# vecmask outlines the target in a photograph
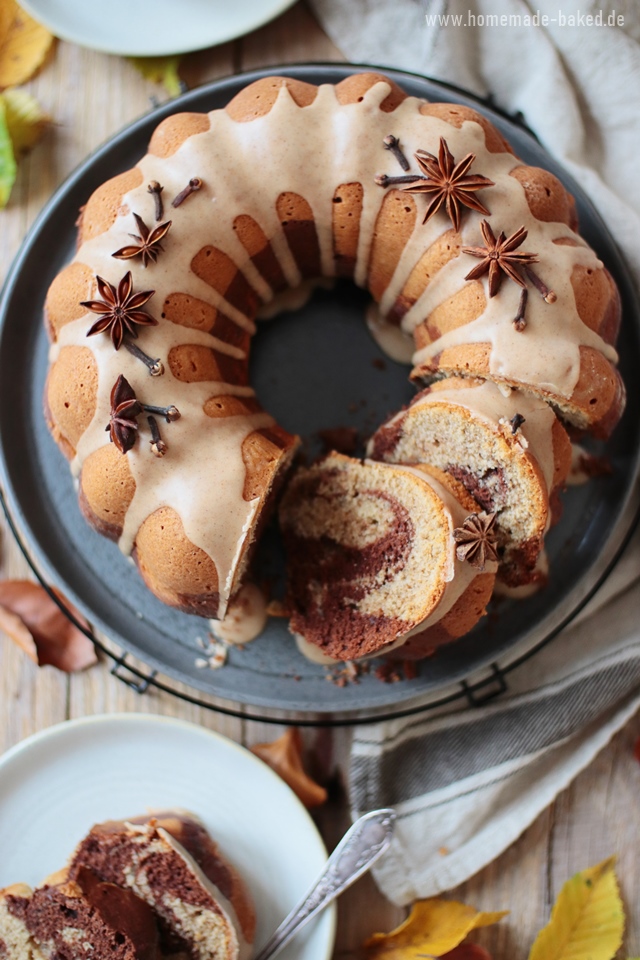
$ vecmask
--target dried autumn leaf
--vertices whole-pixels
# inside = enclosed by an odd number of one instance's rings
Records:
[[[14,14],[14,7],[16,5],[12,2],[4,2],[4,0],[0,0],[0,48],[2,47],[6,39],[10,29]]]
[[[11,139],[14,153],[16,157],[28,151],[36,144],[51,121],[50,117],[45,114],[37,100],[25,91],[11,88],[4,91],[0,98],[4,101],[7,128]]]
[[[622,942],[625,921],[623,908],[614,871],[615,858],[612,857],[575,875],[564,884],[553,908],[550,921],[537,936],[530,953],[529,960],[612,960]]]
[[[439,960],[493,960],[492,956],[483,948],[477,944],[467,943],[463,943],[449,952],[443,955]]]
[[[281,737],[272,742],[255,745],[251,748],[252,752],[270,766],[289,786],[305,806],[309,808],[321,805],[327,798],[327,791],[308,776],[304,770],[302,763],[302,740],[300,732],[297,728],[289,728]]]
[[[0,88],[15,86],[25,82],[31,78],[43,64],[54,40],[53,35],[43,26],[34,20],[12,0],[0,0],[0,8],[2,12],[0,19],[0,26],[8,21],[9,25],[4,35],[0,40]]]
[[[16,178],[17,168],[13,147],[7,123],[5,102],[0,98],[0,209],[5,207],[7,203]]]
[[[406,920],[398,927],[387,934],[377,933],[364,943],[368,960],[414,960],[425,957],[440,957],[458,947],[469,933],[474,929],[496,923],[506,915],[508,911],[486,913],[459,902],[436,899],[429,899],[415,902]]]
[[[38,666],[51,665],[66,672],[81,670],[98,662],[93,644],[64,614],[41,586],[31,581],[0,581],[0,627]],[[80,622],[85,623],[84,618],[65,601]]]
[[[178,71],[181,58],[177,56],[168,56],[166,57],[135,57],[129,58],[134,67],[150,82],[163,84],[168,93],[172,96],[178,96],[183,90]]]

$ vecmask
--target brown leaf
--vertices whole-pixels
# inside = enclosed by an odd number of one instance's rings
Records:
[[[0,36],[0,88],[20,85],[30,79],[42,66],[54,40],[51,33],[22,10],[14,0],[0,0],[0,30],[5,27],[4,35]]]
[[[307,808],[318,806],[325,802],[327,798],[327,791],[308,776],[303,769],[302,760],[302,740],[300,732],[297,728],[289,728],[281,737],[272,742],[255,745],[251,748],[252,752],[270,766],[290,787]]]
[[[440,960],[492,960],[491,955],[483,948],[477,944],[467,943],[463,943],[441,957]]]
[[[97,659],[93,644],[64,614],[41,586],[30,581],[7,580],[0,582],[0,627],[39,666],[50,665],[66,672],[81,670],[96,663]],[[84,619],[63,597],[59,595],[81,623],[86,624]]]

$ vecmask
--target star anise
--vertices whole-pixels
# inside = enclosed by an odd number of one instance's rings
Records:
[[[134,390],[123,375],[119,376],[111,391],[111,408],[109,424],[106,429],[110,432],[111,440],[122,454],[126,454],[133,446],[137,437],[138,425],[137,418],[144,409],[136,397]]]
[[[465,519],[462,526],[452,532],[457,545],[455,554],[460,561],[467,561],[482,571],[487,561],[498,561],[497,540],[494,529],[497,513],[488,514],[484,511],[478,514],[472,514]]]
[[[503,232],[496,238],[488,221],[483,220],[480,226],[485,243],[485,247],[462,247],[463,253],[479,258],[482,261],[465,276],[465,280],[474,280],[489,272],[489,296],[493,297],[498,293],[504,274],[520,286],[525,288],[525,281],[520,272],[520,268],[524,268],[531,263],[538,262],[538,256],[532,253],[514,252],[526,239],[528,232],[523,226],[507,238]]]
[[[150,262],[156,263],[159,254],[163,249],[161,242],[168,232],[173,222],[168,220],[151,229],[145,223],[137,213],[133,213],[140,234],[128,234],[138,244],[125,246],[113,253],[113,257],[119,259],[130,259],[141,255],[143,268]]]
[[[158,321],[140,309],[153,295],[155,291],[146,291],[133,294],[132,273],[128,271],[116,287],[99,276],[96,277],[99,292],[103,299],[83,302],[80,305],[95,313],[100,314],[99,318],[87,332],[87,336],[109,331],[115,350],[118,350],[126,333],[137,339],[136,325],[148,326],[157,325]]]
[[[457,165],[445,139],[441,137],[438,157],[420,149],[413,155],[425,177],[417,178],[415,182],[401,185],[400,189],[412,193],[423,193],[433,195],[426,212],[423,223],[425,223],[445,204],[447,214],[455,230],[459,232],[461,220],[462,208],[466,207],[489,215],[491,211],[474,195],[476,191],[495,185],[493,181],[481,175],[469,175],[467,172],[475,159],[475,154],[468,153]]]

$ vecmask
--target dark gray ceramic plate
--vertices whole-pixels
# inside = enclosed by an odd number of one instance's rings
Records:
[[[38,218],[13,265],[0,305],[0,403],[1,479],[10,512],[43,575],[63,590],[97,628],[151,667],[206,694],[233,703],[281,711],[296,711],[361,720],[378,715],[411,711],[420,703],[460,692],[460,684],[487,676],[495,663],[504,670],[549,639],[568,621],[607,573],[629,533],[636,513],[640,412],[638,365],[640,357],[638,307],[625,267],[606,228],[583,193],[522,127],[480,104],[526,162],[546,167],[561,178],[577,198],[582,232],[615,276],[624,300],[624,323],[620,340],[621,366],[630,393],[626,415],[605,449],[615,472],[566,493],[564,517],[549,538],[551,583],[539,596],[517,603],[505,603],[470,634],[421,664],[416,679],[385,685],[371,674],[344,689],[326,681],[325,669],[309,664],[298,654],[283,620],[271,620],[261,638],[243,650],[233,649],[226,667],[217,671],[197,669],[198,639],[206,634],[205,622],[166,608],[147,591],[132,566],[114,546],[89,529],[80,516],[69,470],[49,435],[40,409],[47,364],[47,343],[42,324],[42,305],[49,282],[74,253],[76,212],[97,185],[140,159],[155,125],[172,111],[221,108],[246,84],[262,76],[280,72],[316,83],[338,81],[361,67],[310,65],[246,73],[191,92],[137,121],[92,155],[60,188]],[[286,428],[310,440],[318,429],[352,424],[366,434],[413,395],[405,367],[385,360],[362,323],[366,298],[352,286],[335,291],[319,293],[304,309],[266,324],[253,343],[253,379],[262,402]],[[407,92],[421,97],[480,105],[460,92],[422,78],[388,70]],[[261,550],[262,571],[277,580],[283,572],[277,537],[270,534]]]

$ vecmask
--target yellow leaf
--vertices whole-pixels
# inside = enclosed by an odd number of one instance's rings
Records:
[[[0,33],[0,89],[21,84],[28,80],[42,65],[54,39],[51,33],[25,13],[14,0],[0,0],[0,31],[3,23],[10,22],[3,38]]]
[[[11,0],[7,3],[6,0],[0,0],[0,49],[5,41],[7,36],[13,19],[14,13],[15,3]]]
[[[18,156],[32,148],[39,139],[50,122],[50,117],[44,113],[38,101],[25,91],[9,88],[1,96],[5,106],[6,122],[13,146],[14,154]]]
[[[563,887],[552,910],[550,922],[538,935],[530,953],[529,960],[612,960],[622,942],[625,921],[623,908],[613,867],[615,858],[612,857],[575,875]]]
[[[508,911],[489,913],[480,912],[473,907],[454,901],[432,899],[416,902],[404,923],[387,934],[375,933],[365,944],[368,960],[410,960],[426,956],[439,957],[453,949],[475,928],[490,925],[500,920]]]
[[[6,110],[4,102],[0,97],[0,208],[4,208],[9,198],[16,177],[17,169],[12,144],[7,125],[6,118]]]
[[[130,58],[131,62],[140,73],[148,80],[154,83],[162,83],[167,91],[172,96],[178,96],[182,91],[182,86],[178,72],[181,57],[177,56],[157,57],[152,58],[144,57],[136,57]]]

